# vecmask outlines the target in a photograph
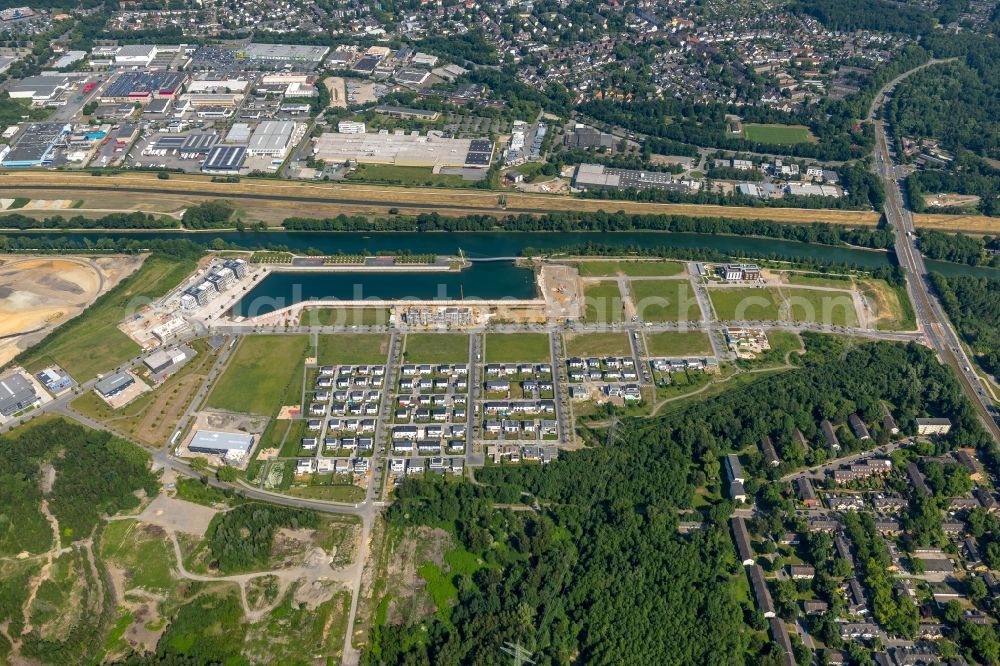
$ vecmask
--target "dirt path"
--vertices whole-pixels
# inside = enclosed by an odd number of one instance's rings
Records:
[[[247,620],[252,623],[258,622],[281,602],[289,586],[298,579],[303,579],[308,583],[319,581],[329,581],[351,583],[355,575],[354,570],[358,565],[358,557],[350,567],[337,570],[330,565],[328,554],[321,558],[312,553],[308,555],[306,564],[290,568],[230,575],[226,576],[217,576],[198,574],[187,571],[183,562],[183,555],[175,531],[168,530],[177,563],[177,571],[180,576],[189,580],[204,582],[231,582],[239,587],[242,607]],[[279,590],[274,602],[267,606],[256,610],[250,608],[247,596],[247,583],[264,576],[275,576],[278,580]]]
[[[29,633],[33,628],[30,622],[30,609],[43,582],[48,579],[53,564],[56,558],[56,553],[62,551],[59,525],[58,521],[48,508],[47,500],[43,499],[40,503],[40,510],[52,528],[54,537],[53,547],[45,554],[47,558],[40,570],[38,575],[29,582],[29,591],[22,609],[23,623],[22,635]],[[20,650],[20,640],[18,640],[11,654],[18,654]]]

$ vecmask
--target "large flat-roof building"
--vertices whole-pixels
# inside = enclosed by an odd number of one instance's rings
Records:
[[[641,171],[635,170],[611,168],[598,164],[582,164],[577,167],[573,180],[573,186],[578,189],[585,190],[624,190],[633,189],[637,190],[652,189],[686,193],[698,189],[698,184],[689,180],[674,180],[672,174],[665,172]]]
[[[158,50],[156,45],[124,45],[119,47],[114,56],[115,64],[119,66],[134,66],[143,67],[148,66],[157,55]]]
[[[329,50],[327,46],[251,43],[243,49],[242,57],[248,60],[286,62],[298,62],[314,66],[322,62]]]
[[[126,71],[118,74],[107,86],[101,94],[101,102],[107,104],[123,102],[146,104],[154,99],[175,98],[180,92],[187,79],[187,75],[181,72],[161,71],[150,72],[144,71]]]
[[[394,133],[376,133],[354,134],[325,133],[314,140],[313,155],[320,159],[336,162],[355,161],[359,163],[386,164],[405,166],[476,168],[488,168],[492,160],[494,142],[487,140],[478,140],[446,138],[437,134],[423,135],[398,131]]]
[[[267,156],[278,159],[284,159],[288,152],[297,125],[291,121],[264,121],[257,126],[250,138],[247,150],[248,155],[256,155]]]
[[[14,99],[29,99],[35,104],[44,104],[51,101],[73,84],[71,78],[63,74],[43,74],[28,77],[20,81],[13,82],[8,89],[9,96]]]
[[[70,126],[59,123],[44,122],[30,124],[20,136],[0,162],[5,167],[22,167],[43,166],[51,163],[57,147],[71,130]]]
[[[95,389],[99,394],[105,398],[110,398],[120,393],[135,383],[134,377],[130,374],[126,372],[117,372],[108,375],[99,380],[95,385]]]
[[[246,146],[218,145],[211,149],[201,166],[201,170],[206,173],[232,175],[239,174],[247,155],[247,150]]]
[[[244,456],[249,453],[254,444],[254,436],[250,434],[219,431],[197,430],[188,445],[188,449],[192,452],[229,456],[236,454]]]
[[[14,374],[0,381],[0,414],[7,417],[31,407],[38,402],[39,398],[32,383],[20,374]]]

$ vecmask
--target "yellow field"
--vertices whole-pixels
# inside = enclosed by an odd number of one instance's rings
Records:
[[[743,219],[764,219],[790,223],[825,222],[855,227],[878,225],[879,215],[867,212],[786,208],[759,208],[688,204],[665,204],[587,199],[545,194],[505,193],[506,207],[499,206],[498,193],[470,189],[420,188],[244,179],[239,183],[214,183],[207,177],[173,174],[166,180],[157,179],[156,174],[139,172],[97,177],[84,173],[18,171],[0,174],[0,192],[17,192],[16,196],[24,196],[25,191],[19,188],[29,185],[51,187],[63,197],[86,198],[93,188],[115,192],[127,192],[131,188],[155,188],[157,193],[140,193],[138,197],[164,197],[164,192],[176,192],[179,198],[221,198],[248,195],[273,197],[284,208],[298,209],[300,214],[313,216],[346,212],[384,214],[390,205],[408,213],[407,204],[418,206],[413,212],[426,211],[426,206],[442,206],[441,214],[461,215],[473,212],[500,215],[520,212],[547,213],[571,211],[592,212],[600,211],[642,214],[672,214],[699,217],[725,217]],[[254,200],[248,209],[268,205],[267,200]],[[325,201],[293,201],[304,197],[320,197]],[[87,188],[74,192],[74,187]]]
[[[955,215],[933,214],[913,214],[915,227],[933,229],[949,232],[960,232],[988,234],[995,234],[1000,232],[1000,218],[981,215]]]

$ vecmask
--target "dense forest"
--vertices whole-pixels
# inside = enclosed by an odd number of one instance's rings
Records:
[[[267,564],[276,529],[283,527],[294,529],[318,527],[319,517],[314,511],[296,509],[275,505],[253,503],[242,504],[231,510],[217,516],[210,528],[207,538],[212,554],[219,569],[224,572],[265,568]]]
[[[926,229],[919,229],[917,233],[920,251],[925,256],[932,259],[936,259],[975,266],[979,265],[1000,267],[1000,255],[990,251],[1000,250],[1000,237],[985,236],[983,237],[969,236],[960,233],[952,234]]]
[[[106,432],[93,431],[60,418],[24,428],[14,436],[0,436],[0,494],[3,498],[2,505],[16,512],[17,520],[8,514],[0,518],[0,552],[10,555],[25,550],[39,552],[48,549],[51,539],[50,527],[37,508],[43,496],[40,489],[43,464],[51,464],[55,471],[55,482],[47,498],[49,508],[59,522],[63,538],[72,540],[85,538],[93,531],[102,513],[112,514],[139,504],[133,492],[142,488],[150,495],[158,491],[158,481],[148,470],[148,455],[137,447]]]
[[[879,343],[854,344],[842,339],[805,333],[808,351],[800,369],[763,378],[739,390],[689,404],[667,417],[620,420],[612,433],[591,433],[589,448],[564,453],[551,466],[488,466],[476,474],[477,484],[408,479],[399,489],[399,501],[387,511],[387,520],[397,526],[432,525],[449,529],[460,544],[487,563],[476,574],[457,576],[458,602],[447,614],[377,628],[365,656],[365,664],[428,664],[491,663],[505,641],[519,642],[530,650],[537,663],[682,663],[723,664],[760,663],[770,649],[762,633],[745,630],[763,624],[749,604],[736,602],[730,593],[733,577],[741,574],[724,524],[733,506],[723,499],[704,511],[705,529],[687,536],[676,533],[677,508],[690,508],[695,487],[720,485],[721,456],[753,445],[768,435],[784,447],[797,427],[809,438],[818,438],[817,422],[823,418],[841,421],[855,411],[871,422],[881,418],[883,401],[890,404],[902,430],[913,433],[917,416],[947,416],[956,424],[943,446],[992,447],[951,372],[922,346]],[[875,610],[902,632],[909,632],[914,617],[904,601],[880,600]],[[881,586],[878,548],[871,546],[868,583]],[[535,512],[495,511],[492,502],[534,504]]]
[[[890,228],[851,228],[823,223],[792,225],[764,220],[747,220],[727,218],[700,218],[676,215],[643,215],[599,212],[593,213],[577,213],[569,212],[535,216],[525,214],[501,218],[485,215],[450,217],[434,213],[426,213],[415,216],[398,216],[373,220],[360,216],[341,215],[334,218],[287,218],[282,225],[285,229],[300,231],[488,231],[497,230],[525,232],[550,231],[595,231],[618,232],[645,230],[654,231],[757,236],[831,245],[847,244],[876,249],[887,249],[893,246],[893,234]]]
[[[1000,378],[1000,281],[968,276],[946,277],[934,272],[931,276],[931,281],[951,321],[955,324],[962,339],[971,347],[979,364],[988,372],[996,377]]]
[[[933,28],[933,18],[928,12],[916,6],[890,2],[886,0],[799,0],[793,5],[793,9],[814,17],[830,29],[844,31],[867,30],[902,33],[913,36],[919,35]]]
[[[235,210],[234,206],[228,202],[219,200],[208,200],[192,206],[186,209],[182,217],[182,222],[185,228],[194,229],[203,229],[224,228],[232,226],[231,218]]]
[[[972,206],[987,215],[1000,215],[1000,169],[994,168],[972,153],[962,151],[948,168],[927,168],[913,172],[906,179],[908,198],[911,209],[915,212],[955,213],[960,214],[968,211],[940,208],[928,208],[924,194],[949,193],[980,196],[979,206]]]

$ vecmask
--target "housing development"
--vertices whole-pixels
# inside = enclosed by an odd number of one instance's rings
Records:
[[[695,664],[737,666],[1000,665],[1000,222],[1000,6],[988,0],[767,0],[388,3],[152,0],[144,3],[77,2],[0,6],[0,664]]]

